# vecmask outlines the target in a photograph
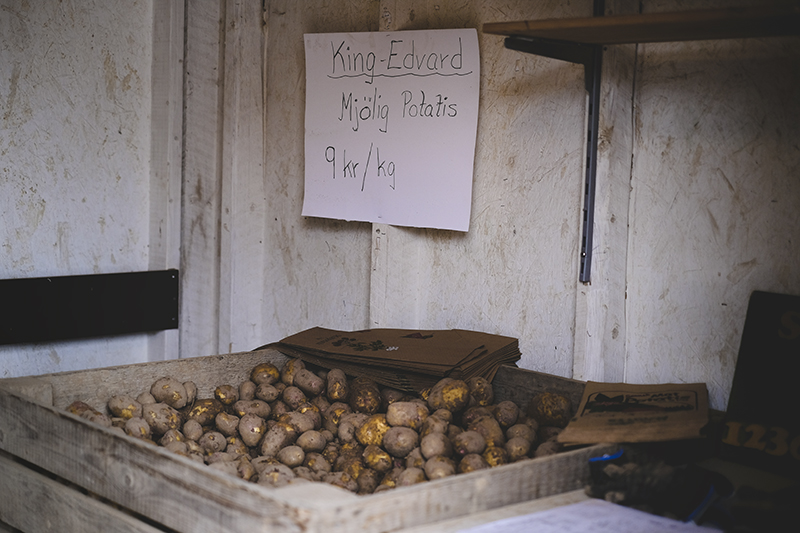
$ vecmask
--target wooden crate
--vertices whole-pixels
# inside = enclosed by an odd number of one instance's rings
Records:
[[[226,383],[238,385],[257,363],[268,361],[280,366],[287,358],[273,350],[139,364],[118,367],[0,380],[0,532],[5,525],[25,531],[108,531],[265,532],[269,531],[345,533],[355,531],[373,532],[394,531],[582,488],[588,479],[588,458],[611,450],[611,446],[594,446],[366,496],[360,496],[324,483],[306,483],[274,488],[247,482],[145,442],[96,425],[63,410],[74,400],[82,400],[101,411],[112,394],[138,395],[165,374],[198,384],[198,398],[212,397],[215,386]],[[524,407],[534,393],[543,389],[568,393],[577,406],[584,386],[581,382],[504,366],[493,381],[497,400],[511,399]]]

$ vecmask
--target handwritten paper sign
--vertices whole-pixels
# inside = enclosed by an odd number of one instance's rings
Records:
[[[394,225],[467,231],[469,224],[479,91],[479,58],[477,32],[473,29],[372,33],[305,34],[306,73],[305,158],[305,195],[302,215],[308,216],[384,223]]]

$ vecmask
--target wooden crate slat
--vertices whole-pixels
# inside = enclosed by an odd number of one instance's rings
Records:
[[[19,463],[5,454],[0,454],[0,502],[0,524],[4,523],[19,530],[42,532],[52,531],[62,533],[82,533],[86,531],[103,531],[109,533],[157,533],[162,531],[131,515],[106,504],[92,497],[70,488]]]

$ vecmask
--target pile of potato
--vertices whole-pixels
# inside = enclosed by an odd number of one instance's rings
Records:
[[[362,495],[556,453],[562,449],[556,438],[571,416],[571,406],[567,397],[551,393],[538,394],[524,412],[512,401],[495,402],[491,382],[479,377],[464,381],[446,377],[418,396],[383,387],[366,378],[349,378],[340,369],[311,371],[300,359],[292,359],[280,369],[268,362],[254,366],[248,379],[237,385],[224,384],[216,387],[213,398],[198,399],[194,382],[183,383],[170,377],[160,378],[136,398],[120,394],[109,399],[105,414],[80,401],[68,406],[70,412],[164,447],[176,453],[250,481],[275,486],[308,481],[324,481]]]

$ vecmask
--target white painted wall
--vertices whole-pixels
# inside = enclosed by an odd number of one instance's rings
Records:
[[[36,2],[1,0],[0,5],[0,199],[0,278],[14,278],[120,272],[167,268],[169,252],[163,249],[170,231],[166,219],[168,199],[157,192],[168,176],[150,177],[162,159],[151,152],[151,111],[163,105],[152,101],[155,86],[151,75],[154,63],[154,4],[150,1],[126,1],[46,0]],[[149,360],[153,352],[163,357],[165,345],[177,346],[177,335],[130,335],[111,339],[0,347],[0,373],[2,377],[86,368]],[[175,167],[180,178],[180,152]]]
[[[800,41],[795,37],[672,44],[651,44],[639,46],[635,87],[635,141],[633,157],[628,270],[627,340],[626,381],[637,383],[696,380],[708,383],[712,405],[724,408],[733,375],[749,296],[753,290],[800,294],[800,106]],[[670,5],[659,2],[650,9],[670,9]]]

